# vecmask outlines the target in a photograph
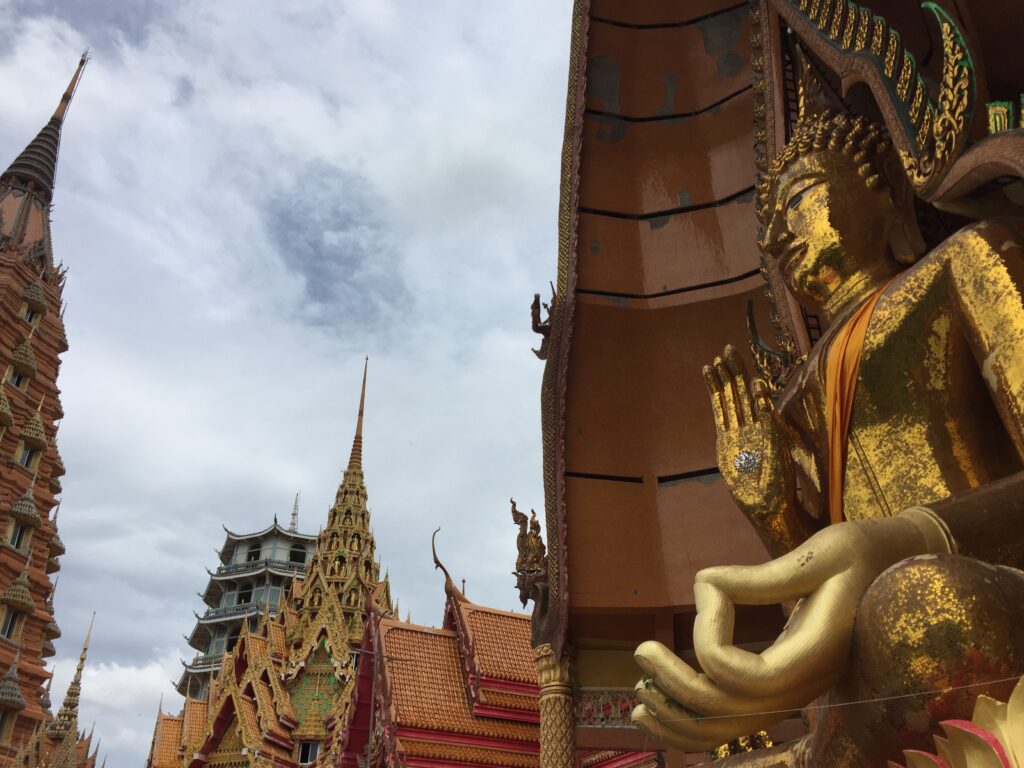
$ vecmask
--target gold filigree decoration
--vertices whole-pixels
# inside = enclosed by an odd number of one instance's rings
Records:
[[[718,747],[707,754],[713,759],[719,759],[772,747],[773,743],[767,732],[762,730],[748,736],[742,736]]]
[[[973,71],[962,33],[944,11],[932,2],[923,4],[939,17],[943,48],[943,68],[937,110],[928,105],[933,119],[921,123],[917,139],[919,157],[915,159],[905,151],[900,151],[900,157],[915,188],[920,191],[930,190],[938,183],[962,152],[971,115],[974,89]],[[926,132],[930,121],[931,127],[930,135]]]
[[[976,89],[972,60],[964,37],[956,22],[945,9],[932,1],[921,4],[936,16],[942,40],[943,69],[936,103],[931,101],[927,85],[918,71],[916,59],[903,45],[899,33],[890,27],[885,19],[854,2],[835,0],[812,4],[809,0],[790,0],[787,4],[800,10],[816,29],[818,38],[840,53],[866,58],[887,82],[887,88],[874,92],[885,113],[890,110],[889,128],[892,133],[901,135],[900,158],[917,194],[926,200],[937,190],[942,180],[962,153],[966,143]]]

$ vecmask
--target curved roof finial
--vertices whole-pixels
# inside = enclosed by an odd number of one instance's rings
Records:
[[[440,569],[443,573],[445,577],[445,592],[450,597],[455,597],[461,600],[463,597],[462,593],[456,588],[452,579],[447,569],[440,560],[437,554],[436,547],[436,535],[442,529],[439,527],[433,532],[431,545],[434,564],[436,569]]]

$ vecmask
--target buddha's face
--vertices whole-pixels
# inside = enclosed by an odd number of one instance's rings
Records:
[[[799,157],[784,169],[769,193],[765,234],[760,244],[765,253],[774,258],[785,282],[795,294],[829,311],[836,309],[830,306],[850,283],[891,273],[897,266],[887,255],[888,236],[898,216],[887,189],[870,190],[857,172],[855,163],[841,153],[824,150]]]

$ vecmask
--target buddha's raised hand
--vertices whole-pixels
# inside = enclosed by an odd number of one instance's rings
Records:
[[[773,554],[782,554],[807,537],[795,522],[795,482],[792,460],[783,424],[770,398],[764,381],[758,378],[750,380],[735,348],[730,344],[713,363],[703,369],[705,382],[710,395],[717,433],[716,443],[718,467],[736,503],[758,529]]]
[[[694,627],[694,650],[704,672],[700,674],[661,644],[653,641],[640,644],[634,657],[647,676],[637,687],[640,704],[632,712],[633,721],[647,732],[673,746],[690,751],[703,751],[781,720],[829,689],[846,670],[857,605],[865,590],[882,571],[907,557],[953,551],[953,543],[945,524],[931,511],[914,507],[894,517],[840,523],[820,531],[790,553],[762,565],[714,567],[697,573],[695,588],[697,614]],[[733,646],[734,606],[768,604],[801,600],[782,633],[773,644],[759,655]]]

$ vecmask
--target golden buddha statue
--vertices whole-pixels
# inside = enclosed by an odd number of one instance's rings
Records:
[[[884,766],[909,748],[930,748],[940,719],[968,718],[979,693],[1005,700],[1024,666],[1024,496],[1020,473],[1024,460],[1024,220],[1010,218],[975,222],[926,253],[915,215],[913,186],[882,125],[816,106],[807,98],[789,143],[774,161],[761,192],[762,250],[775,262],[791,292],[826,315],[830,326],[774,402],[763,380],[750,378],[732,346],[704,370],[716,422],[718,466],[737,504],[757,528],[775,559],[763,565],[708,568],[696,575],[694,649],[702,670],[698,672],[656,641],[639,646],[635,658],[648,676],[639,684],[634,723],[669,745],[689,751],[704,751],[806,710],[810,734],[784,747],[727,759],[727,765],[788,766]],[[733,646],[734,604],[793,603],[798,600],[780,637],[760,654]]]

